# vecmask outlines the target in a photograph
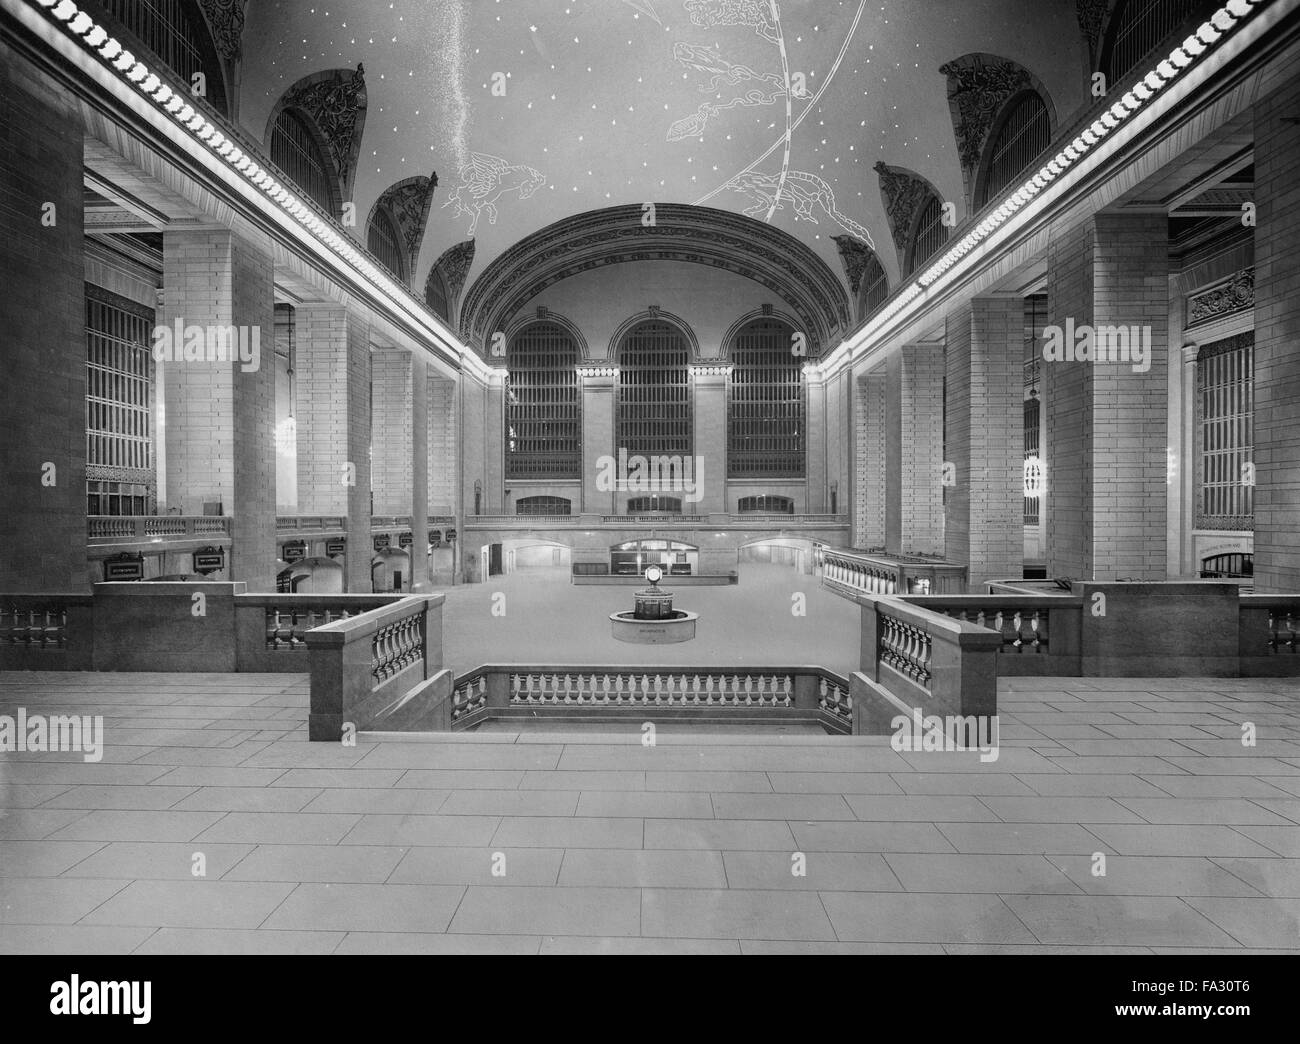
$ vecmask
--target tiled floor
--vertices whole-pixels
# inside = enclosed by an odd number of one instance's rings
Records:
[[[103,761],[88,765],[78,753],[0,754],[0,950],[7,952],[749,952],[1202,951],[1300,950],[1300,681],[1045,679],[1002,682],[1000,758],[986,765],[969,753],[897,753],[884,738],[660,732],[655,748],[642,747],[640,733],[493,732],[445,737],[362,736],[355,747],[305,742],[306,679],[288,675],[93,675],[0,673],[0,713],[103,713],[107,737]],[[1242,746],[1244,722],[1256,724],[1258,743]]]

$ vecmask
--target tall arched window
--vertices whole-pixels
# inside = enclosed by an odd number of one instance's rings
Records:
[[[403,250],[399,233],[386,208],[381,205],[375,208],[370,218],[367,231],[367,246],[371,253],[399,280],[405,280]]]
[[[193,86],[195,73],[202,73],[205,81],[205,100],[224,115],[228,114],[223,77],[216,51],[202,14],[194,0],[101,0],[102,6],[155,54],[172,71],[189,86]]]
[[[733,478],[754,477],[803,477],[805,470],[805,446],[803,358],[792,353],[791,326],[779,320],[765,317],[751,321],[739,330],[731,347],[732,370],[728,388],[728,476]]]
[[[446,282],[435,266],[426,282],[426,303],[433,312],[445,321],[450,322],[450,305]]]
[[[1120,0],[1112,14],[1101,59],[1101,71],[1106,74],[1108,89],[1136,67],[1162,42],[1188,21],[1198,8],[1212,8],[1216,5],[1205,0]]]
[[[860,301],[860,318],[865,318],[873,313],[886,301],[889,295],[888,277],[883,266],[873,251],[867,259],[866,267],[861,278]]]
[[[616,419],[616,445],[630,456],[687,456],[693,453],[693,436],[689,374],[689,350],[685,336],[674,324],[658,319],[651,319],[639,323],[623,337],[618,352],[619,377]]]
[[[333,170],[304,119],[292,110],[285,109],[278,114],[272,133],[270,146],[272,162],[306,195],[332,215],[338,212],[334,202],[337,192],[333,176]]]
[[[505,447],[506,477],[510,479],[575,479],[581,476],[581,411],[577,369],[579,354],[575,338],[564,326],[551,320],[533,321],[513,335],[508,345],[505,421]]]
[[[940,248],[947,241],[949,229],[942,224],[943,209],[939,197],[931,192],[917,219],[907,253],[906,274],[910,275],[922,267]]]
[[[977,198],[977,207],[982,207],[1009,185],[1048,148],[1051,138],[1050,115],[1042,97],[1035,91],[1027,91],[1010,101],[1003,111],[1001,126],[990,142],[986,156],[986,164]]]

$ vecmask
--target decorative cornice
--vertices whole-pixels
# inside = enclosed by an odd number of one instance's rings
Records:
[[[939,71],[947,77],[948,97],[961,165],[969,187],[973,186],[974,176],[994,122],[1003,105],[1014,95],[1034,85],[1028,71],[1016,63],[996,56],[976,53],[962,56],[941,66]]]
[[[1251,308],[1254,304],[1254,267],[1242,270],[1220,285],[1187,297],[1187,327],[1191,327]]]
[[[238,62],[241,57],[241,42],[245,21],[245,8],[247,0],[199,0],[199,5],[209,25],[217,50],[227,62]]]
[[[354,175],[366,109],[366,95],[363,65],[359,63],[356,70],[331,70],[305,77],[291,87],[282,100],[280,108],[293,107],[308,113],[326,140],[343,186],[346,199]]]
[[[525,238],[494,260],[469,289],[461,313],[461,335],[480,351],[490,331],[503,329],[514,315],[545,288],[581,272],[615,264],[649,259],[701,264],[728,270],[763,285],[788,304],[809,336],[810,355],[835,342],[850,323],[850,307],[843,283],[817,254],[789,234],[750,217],[707,207],[657,203],[655,226],[642,226],[640,205],[614,207],[566,218]]]
[[[892,234],[901,264],[907,249],[909,236],[915,215],[922,204],[934,190],[929,182],[916,173],[905,168],[891,166],[880,160],[873,167],[879,178],[881,195]]]

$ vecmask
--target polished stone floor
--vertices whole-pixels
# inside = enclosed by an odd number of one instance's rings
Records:
[[[674,587],[668,579],[661,586],[674,592],[674,607],[699,613],[696,639],[678,644],[641,646],[613,639],[608,614],[632,608],[634,591],[645,586],[573,586],[564,571],[534,570],[493,578],[487,582],[444,589],[444,639],[448,665],[461,674],[484,663],[585,664],[728,666],[780,666],[819,665],[844,676],[859,666],[860,608],[820,588],[820,579],[783,566],[741,564],[739,585]]]
[[[1002,682],[1002,751],[994,764],[971,753],[898,753],[883,738],[660,732],[654,748],[642,747],[639,733],[500,732],[439,737],[362,736],[355,747],[305,742],[306,681],[298,675],[0,674],[0,713],[103,713],[108,737],[102,762],[87,765],[77,753],[0,753],[0,952],[718,952],[1300,951],[1300,683],[1292,681],[1045,679]],[[1256,746],[1241,744],[1246,721],[1257,726]]]

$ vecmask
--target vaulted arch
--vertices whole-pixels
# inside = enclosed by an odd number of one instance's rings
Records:
[[[572,275],[606,265],[648,260],[664,260],[712,266],[739,274],[769,289],[795,313],[808,338],[811,357],[834,345],[851,324],[851,307],[842,281],[814,251],[785,232],[752,218],[711,208],[677,204],[657,204],[654,225],[644,225],[641,205],[615,207],[566,218],[530,235],[499,256],[473,283],[461,308],[460,327],[464,339],[482,351],[492,332],[506,328],[514,316],[544,289]]]

